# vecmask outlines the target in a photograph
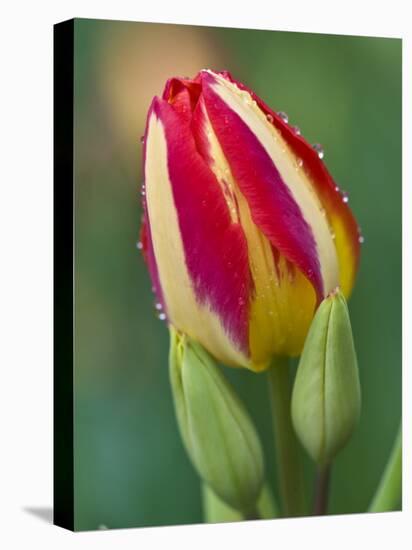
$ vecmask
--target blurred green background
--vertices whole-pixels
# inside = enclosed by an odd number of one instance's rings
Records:
[[[363,397],[362,419],[351,441],[337,459],[332,482],[331,513],[363,512],[368,505],[392,444],[401,414],[401,40],[214,28],[79,19],[75,23],[75,236],[76,240],[75,355],[75,526],[82,530],[201,522],[202,518],[199,482],[183,450],[176,425],[168,380],[168,333],[165,325],[156,318],[148,273],[136,247],[141,212],[139,191],[142,175],[140,137],[144,131],[146,112],[152,97],[161,93],[165,80],[172,75],[194,76],[200,68],[226,69],[257,92],[273,109],[286,111],[292,124],[298,124],[307,140],[324,144],[326,163],[339,185],[350,193],[350,203],[365,236],[357,284],[349,304],[358,354]],[[233,369],[224,369],[254,417],[266,451],[266,468],[269,481],[275,488],[275,463],[265,376]],[[314,469],[308,459],[305,464],[309,492]]]

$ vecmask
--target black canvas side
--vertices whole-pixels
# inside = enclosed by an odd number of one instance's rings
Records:
[[[74,531],[74,456],[73,439],[74,435],[73,416],[73,346],[74,342],[73,331],[73,163],[73,124],[74,108],[73,104],[74,78],[74,19],[54,25],[54,490],[54,524]]]

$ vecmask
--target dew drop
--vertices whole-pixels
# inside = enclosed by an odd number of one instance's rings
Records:
[[[166,320],[166,314],[163,312],[162,312],[158,314],[158,319],[162,321]]]
[[[278,111],[278,117],[280,117],[286,125],[289,121],[289,118],[287,114],[283,111]]]
[[[303,160],[301,158],[297,158],[296,163],[299,168],[301,168],[303,165]]]
[[[145,136],[141,136],[140,139],[140,143],[143,144],[145,143]]]
[[[365,239],[363,235],[359,235],[358,240],[359,243],[362,244],[365,242]]]
[[[336,238],[336,235],[333,231],[331,234],[332,241],[333,240],[337,239]]]
[[[347,192],[346,191],[342,191],[342,199],[344,203],[348,203],[349,201],[349,196]]]
[[[160,302],[156,302],[158,303],[155,303],[155,308],[156,310],[161,311],[163,308],[161,303]]]
[[[321,144],[317,143],[315,143],[314,145],[313,143],[313,148],[317,153],[319,158],[322,159],[324,158],[324,150]]]
[[[340,190],[339,186],[335,186],[335,190],[336,192],[340,192]]]
[[[293,126],[292,128],[293,132],[297,135],[301,135],[301,131],[299,127],[297,126]]]
[[[266,117],[266,119],[269,121],[267,122],[273,123],[274,118],[273,117],[271,114],[267,114]]]
[[[139,240],[136,244],[136,248],[139,250],[142,250],[143,248],[143,243],[140,241]]]
[[[281,111],[277,112],[277,113],[280,118],[281,118],[283,122],[287,124],[289,120],[288,116],[285,112]]]

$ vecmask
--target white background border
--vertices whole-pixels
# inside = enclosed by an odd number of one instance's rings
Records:
[[[412,382],[405,365],[411,365],[410,327],[411,289],[404,283],[404,366],[403,389],[405,449],[404,454],[404,513],[346,516],[312,519],[265,521],[226,525],[139,529],[71,534],[26,512],[25,507],[51,507],[52,499],[52,116],[52,24],[75,16],[80,17],[166,22],[403,38],[404,117],[403,166],[404,182],[411,182],[411,114],[412,102],[411,77],[410,16],[406,0],[377,1],[277,1],[251,0],[247,2],[214,0],[205,1],[161,0],[142,2],[117,0],[105,1],[24,2],[17,0],[3,5],[0,38],[1,111],[0,122],[2,143],[0,169],[1,311],[0,352],[1,356],[0,403],[0,546],[7,550],[17,548],[63,549],[68,548],[194,548],[278,548],[355,549],[406,548],[412,536],[411,499],[411,401],[406,393]],[[404,184],[403,199],[404,225],[404,281],[411,280],[411,247],[406,235],[411,235],[411,186]]]

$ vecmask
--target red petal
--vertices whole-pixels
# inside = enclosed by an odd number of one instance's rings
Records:
[[[325,164],[320,158],[312,146],[275,112],[258,96],[249,88],[236,80],[226,71],[220,74],[243,90],[247,91],[265,114],[269,115],[268,120],[272,120],[274,125],[279,131],[296,156],[303,161],[303,168],[312,181],[315,190],[325,210],[332,228],[336,228],[336,234],[340,233],[342,242],[337,238],[336,245],[340,267],[340,278],[348,282],[346,292],[347,296],[353,284],[359,264],[360,252],[360,235],[358,225],[348,204],[344,202],[337,186],[327,169]],[[346,254],[344,250],[346,243],[350,250],[350,254]],[[343,225],[343,229],[339,230]]]
[[[209,118],[236,180],[249,205],[254,222],[283,256],[296,265],[312,283],[320,302],[323,297],[323,283],[315,241],[311,229],[306,222],[297,203],[295,202],[272,160],[255,135],[240,117],[213,91],[214,77],[205,71],[202,75],[202,90]]]
[[[246,240],[240,225],[232,222],[229,211],[218,181],[198,151],[187,119],[174,110],[166,101],[158,100],[155,104],[155,112],[162,122],[165,130],[168,153],[168,166],[184,249],[187,266],[199,303],[207,303],[219,316],[226,331],[239,348],[246,354],[248,349],[248,317],[251,286]]]

